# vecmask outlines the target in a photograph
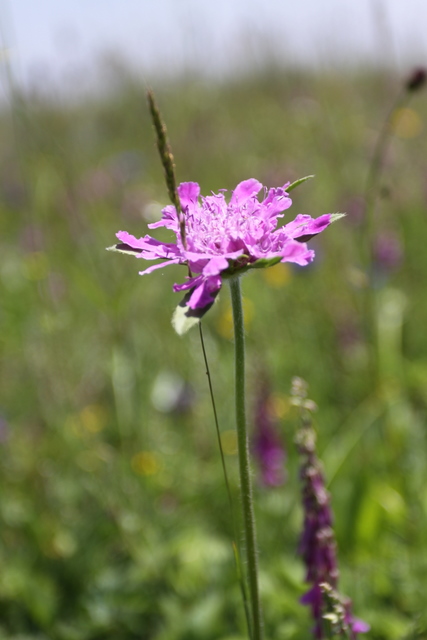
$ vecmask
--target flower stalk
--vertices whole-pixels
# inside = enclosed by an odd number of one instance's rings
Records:
[[[235,347],[235,401],[239,467],[244,535],[246,551],[247,569],[247,576],[252,614],[252,634],[253,640],[261,640],[263,636],[262,629],[262,615],[259,591],[258,576],[258,565],[255,518],[254,513],[249,448],[248,436],[246,422],[245,399],[245,348],[243,312],[240,282],[237,277],[230,281],[230,287],[233,316]]]

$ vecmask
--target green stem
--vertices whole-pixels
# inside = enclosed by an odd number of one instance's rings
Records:
[[[244,329],[242,301],[239,281],[237,278],[230,281],[231,298],[233,314],[235,349],[235,387],[236,419],[241,495],[247,566],[247,574],[253,622],[252,626],[253,640],[261,640],[263,636],[262,627],[262,616],[258,582],[258,571],[256,533],[252,491],[248,436],[246,424],[245,405],[245,352]]]

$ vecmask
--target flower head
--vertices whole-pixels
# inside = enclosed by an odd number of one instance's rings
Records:
[[[162,220],[147,226],[152,229],[163,226],[175,233],[176,239],[173,243],[162,242],[148,235],[138,239],[123,230],[117,234],[120,243],[111,249],[133,254],[138,258],[162,261],[140,272],[141,276],[170,264],[187,264],[190,274],[184,283],[174,285],[174,291],[187,291],[185,307],[199,312],[198,318],[211,306],[222,285],[224,278],[238,275],[251,268],[270,266],[279,262],[292,262],[304,267],[314,259],[314,251],[307,248],[306,241],[326,228],[334,220],[334,214],[326,214],[314,219],[307,215],[298,215],[292,222],[277,228],[279,218],[283,217],[283,212],[291,206],[292,202],[286,189],[294,186],[287,183],[283,187],[268,189],[264,188],[264,197],[259,201],[258,194],[264,187],[255,179],[249,179],[238,184],[228,203],[223,192],[200,198],[200,186],[193,182],[181,183],[177,189],[182,212],[178,212],[172,204],[162,210]]]

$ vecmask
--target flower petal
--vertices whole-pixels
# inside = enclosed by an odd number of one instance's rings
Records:
[[[178,264],[179,263],[179,259],[173,259],[175,260],[170,260],[152,265],[143,271],[139,271],[139,275],[145,275],[150,273],[160,268],[174,264]]]
[[[282,258],[281,262],[292,262],[302,266],[309,264],[313,259],[315,254],[313,250],[309,250],[305,244],[297,241],[288,241],[284,246],[281,252]]]
[[[254,196],[258,194],[262,187],[262,184],[258,180],[254,179],[248,179],[238,184],[234,190],[231,199],[230,204],[236,206],[241,206],[245,204],[247,200]]]
[[[173,259],[179,256],[184,261],[179,248],[176,244],[162,242],[148,235],[143,238],[136,239],[126,232],[120,232],[116,235],[122,240],[121,245],[117,245],[118,248],[126,247],[135,252],[134,255],[138,258],[148,259],[167,258]]]
[[[200,194],[200,188],[198,183],[194,182],[184,182],[179,185],[177,189],[181,205],[184,210],[188,206],[197,203],[198,198]]]
[[[125,231],[120,231],[115,235],[121,242],[127,245],[133,249],[138,249],[142,250],[146,244],[145,237],[137,239],[132,235]]]
[[[273,188],[269,190],[267,197],[263,202],[262,205],[266,210],[269,217],[273,217],[289,208],[292,204],[292,200],[287,193],[284,188]]]
[[[371,628],[369,624],[362,620],[357,618],[353,618],[352,621],[351,626],[353,633],[364,633],[368,632]]]
[[[173,243],[165,243],[158,240],[147,235],[143,240],[145,241],[141,253],[136,256],[138,258],[149,259],[147,260],[160,258],[173,259],[179,258],[183,262],[185,261],[185,257],[181,253],[180,247]]]
[[[203,280],[203,276],[201,275],[197,275],[199,276],[188,278],[184,283],[180,284],[176,284],[176,282],[173,286],[173,291],[176,292],[191,289],[196,286],[198,286]]]
[[[212,276],[202,280],[201,284],[197,287],[196,287],[189,300],[189,305],[191,309],[202,308],[213,302],[221,287],[222,281],[219,276]]]
[[[292,238],[298,238],[304,241],[309,238],[322,232],[331,222],[331,214],[325,214],[314,219],[311,216],[299,214],[293,221],[283,226],[283,230]]]
[[[132,250],[135,250],[135,257],[149,260],[153,260],[161,258],[175,260],[182,262],[186,261],[182,255],[179,247],[175,244],[162,242],[148,235],[138,239],[125,231],[121,231],[116,234],[120,241]]]
[[[148,228],[153,229],[160,227],[164,227],[173,231],[178,232],[179,227],[177,214],[174,205],[168,205],[162,209],[162,218],[158,221],[153,223],[147,224]]]
[[[189,251],[182,252],[187,261],[192,272],[197,274],[202,272],[206,275],[217,275],[213,273],[205,273],[206,265],[213,259],[218,260],[216,259],[225,260],[221,264],[223,265],[227,263],[221,270],[228,269],[228,260],[233,260],[242,255],[244,249],[239,249],[238,251],[234,251],[223,253],[221,256],[209,254],[196,253]]]
[[[217,256],[209,260],[209,261],[203,269],[203,276],[214,276],[218,275],[221,271],[225,270],[229,267],[228,261],[225,257],[221,256]]]

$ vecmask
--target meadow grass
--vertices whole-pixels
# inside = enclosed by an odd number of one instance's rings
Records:
[[[16,95],[11,110],[3,109],[0,120],[0,227],[1,463],[0,636],[6,640],[218,640],[237,640],[246,636],[231,547],[232,530],[197,330],[178,339],[169,321],[179,299],[171,285],[182,279],[179,266],[140,278],[135,260],[104,252],[121,228],[139,237],[168,202],[142,84],[130,79],[113,95],[73,105],[39,95]],[[427,401],[427,268],[426,191],[427,95],[417,94],[395,127],[386,157],[372,234],[391,231],[404,252],[401,263],[376,262],[372,280],[373,314],[377,338],[376,348],[366,341],[366,278],[360,267],[363,196],[369,163],[381,125],[402,80],[384,72],[305,74],[276,69],[220,84],[185,78],[155,89],[167,125],[180,180],[198,181],[203,193],[228,188],[251,176],[272,187],[308,174],[317,176],[293,192],[293,214],[347,211],[347,217],[311,243],[318,259],[305,270],[282,264],[242,280],[247,327],[248,417],[253,414],[262,375],[269,374],[272,406],[288,451],[287,484],[268,489],[255,481],[260,573],[266,638],[302,640],[310,635],[309,612],[297,601],[305,589],[302,564],[296,553],[302,520],[297,456],[293,442],[297,420],[289,398],[292,376],[304,377],[319,408],[316,420],[320,453],[330,482],[341,573],[340,589],[352,597],[355,612],[373,626],[369,637],[378,639],[421,638],[426,634],[425,597],[427,561],[426,421]],[[238,482],[233,411],[232,317],[225,291],[203,322],[232,490],[236,493]]]

